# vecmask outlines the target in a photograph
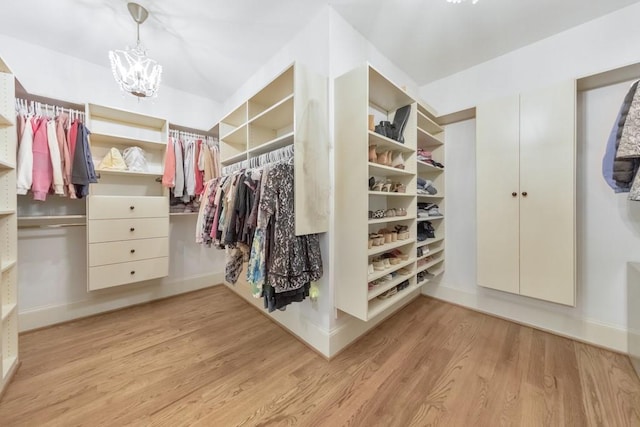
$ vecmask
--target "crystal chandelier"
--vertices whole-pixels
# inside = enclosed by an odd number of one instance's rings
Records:
[[[113,74],[116,81],[120,86],[121,90],[129,93],[139,98],[156,97],[160,85],[162,70],[162,66],[152,59],[146,56],[146,52],[140,41],[140,24],[144,23],[149,14],[147,10],[139,4],[131,2],[127,5],[130,13],[137,26],[137,40],[135,48],[131,48],[127,46],[126,50],[114,50],[109,52],[109,57]]]

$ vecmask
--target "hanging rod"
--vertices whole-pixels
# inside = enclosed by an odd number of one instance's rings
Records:
[[[243,169],[256,168],[264,166],[271,163],[287,160],[293,157],[294,153],[294,145],[292,144],[261,155],[250,159],[241,161],[224,167],[223,170],[223,175],[228,175]]]
[[[84,223],[63,223],[61,224],[41,224],[35,225],[37,224],[29,225],[18,225],[18,229],[33,229],[37,228],[41,229],[52,228],[56,228],[79,227],[83,227],[87,225]]]

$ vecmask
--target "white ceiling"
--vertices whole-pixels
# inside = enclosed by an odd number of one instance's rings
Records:
[[[173,87],[223,102],[251,75],[309,22],[328,3],[391,60],[421,85],[463,69],[636,2],[631,0],[481,0],[474,6],[469,2],[455,5],[438,0],[138,0],[152,15],[141,28],[141,38],[150,55],[164,66],[163,82]],[[107,51],[116,48],[120,49],[135,42],[135,26],[126,8],[127,0],[2,0],[0,11],[0,33],[60,51],[108,67]]]

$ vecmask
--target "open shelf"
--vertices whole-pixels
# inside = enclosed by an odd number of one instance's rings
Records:
[[[162,176],[162,173],[147,172],[143,172],[123,170],[96,169],[96,173],[100,175],[100,176],[105,175],[112,175],[135,176],[147,176],[158,177]]]
[[[411,295],[415,291],[420,289],[420,286],[416,285],[410,285],[410,286],[400,291],[396,294],[386,299],[376,299],[369,302],[368,313],[368,320],[372,319],[379,315],[389,308],[400,302]],[[410,276],[407,276],[407,280]]]
[[[386,192],[370,191],[368,192],[369,196],[373,196],[394,197],[414,197],[416,196],[415,192],[414,194],[410,193],[387,192]]]
[[[169,216],[193,216],[198,215],[198,212],[170,212]]]
[[[418,129],[424,130],[432,134],[442,133],[445,130],[441,126],[422,112],[420,106],[418,109]]]
[[[0,273],[4,273],[13,267],[16,266],[17,262],[15,259],[13,260],[2,264],[0,269]]]
[[[5,115],[0,114],[0,128],[4,127],[8,127],[13,125],[13,122],[4,116]]]
[[[437,238],[429,239],[425,240],[421,242],[418,242],[417,246],[418,248],[426,246],[432,244],[440,242],[444,240],[444,237],[435,237]]]
[[[247,152],[242,152],[240,153],[223,160],[220,161],[223,166],[228,165],[232,165],[232,164],[240,162],[247,159]]]
[[[0,170],[7,169],[15,169],[15,164],[7,161],[3,160],[0,159]]]
[[[430,164],[419,161],[417,161],[418,171],[418,172],[429,173],[444,172],[444,168],[439,168],[434,166]]]
[[[392,167],[369,162],[369,174],[372,175],[377,176],[392,177],[396,176],[401,177],[413,176],[415,172],[409,172],[405,170]]]
[[[444,195],[437,195],[439,194],[433,195],[417,194],[418,199],[419,198],[426,199],[443,199],[444,197]]]
[[[252,148],[247,152],[253,156],[257,156],[290,145],[294,143],[294,132],[290,132],[265,143]]]
[[[382,271],[375,271],[373,275],[368,275],[368,281],[372,281],[377,280],[387,275],[399,270],[412,264],[415,262],[415,257],[406,261],[393,265],[386,269]],[[408,278],[412,277],[413,273],[405,276],[408,280]]]
[[[17,307],[17,303],[12,303],[10,304],[5,304],[1,306],[0,319],[2,321],[3,321],[11,315]]]
[[[226,144],[240,147],[242,150],[246,149],[247,139],[247,123],[233,130],[221,138],[221,141]]]
[[[93,132],[90,136],[91,142],[94,146],[95,144],[106,145],[113,145],[136,146],[144,149],[155,150],[166,149],[166,143],[151,140],[137,139],[124,136],[110,134],[98,133]]]
[[[267,127],[273,129],[279,129],[292,124],[294,115],[294,95],[291,94],[250,120],[249,124],[261,127]]]
[[[444,258],[440,257],[422,266],[417,266],[416,269],[416,273],[418,273],[426,270],[444,261]]]
[[[394,217],[390,217],[378,219],[372,219],[368,221],[368,225],[382,224],[386,223],[399,222],[410,220],[414,220],[417,218],[414,216],[396,216]]]
[[[444,263],[443,265],[434,270],[430,272],[433,276],[432,279],[441,275],[444,273]]]
[[[444,251],[444,247],[440,248],[439,248],[432,250],[431,250],[423,255],[423,256],[417,258],[416,261],[419,261],[428,257],[431,256],[435,255],[443,251]]]
[[[11,215],[15,213],[16,213],[15,209],[10,209],[6,210],[0,210],[0,216],[4,216]]]
[[[439,220],[443,220],[444,218],[444,216],[434,216],[432,217],[419,217],[417,220],[417,222],[434,221]]]
[[[369,81],[369,102],[386,111],[391,112],[406,105],[414,104],[415,101],[402,89],[384,76],[378,71],[372,67],[369,67],[368,79]]]
[[[369,136],[369,145],[376,145],[379,152],[382,149],[393,150],[397,150],[403,152],[414,152],[414,149],[387,137],[381,135],[373,131],[369,130],[368,132]]]
[[[443,145],[443,141],[427,132],[421,129],[418,129],[418,147],[421,148],[435,147]]]
[[[368,300],[370,301],[378,296],[391,289],[412,277],[413,273],[410,275],[399,275],[391,281],[385,282],[379,285],[375,286],[372,290],[368,291]]]
[[[379,246],[374,246],[368,250],[368,256],[372,256],[386,252],[398,248],[414,243],[416,239],[407,239],[401,240],[387,244]]]

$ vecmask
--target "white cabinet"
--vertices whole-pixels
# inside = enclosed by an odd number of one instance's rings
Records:
[[[15,80],[13,75],[0,58],[0,395],[18,368],[18,326],[17,293],[17,224],[16,207],[17,203],[16,188],[16,144],[17,134],[15,124],[15,112],[14,108]]]
[[[575,305],[575,140],[576,88],[574,80],[540,90],[493,101],[478,106],[476,111],[477,129],[476,160],[477,164],[477,265],[478,285],[566,305]]]
[[[159,181],[163,173],[164,157],[168,135],[168,122],[164,119],[92,104],[87,104],[88,125],[92,132],[90,139],[92,152],[97,172],[100,176],[98,184],[92,184],[87,203],[88,287],[90,291],[168,276],[169,199],[168,194]],[[121,151],[134,146],[144,149],[147,170],[141,171],[100,170],[100,162],[113,146]]]

